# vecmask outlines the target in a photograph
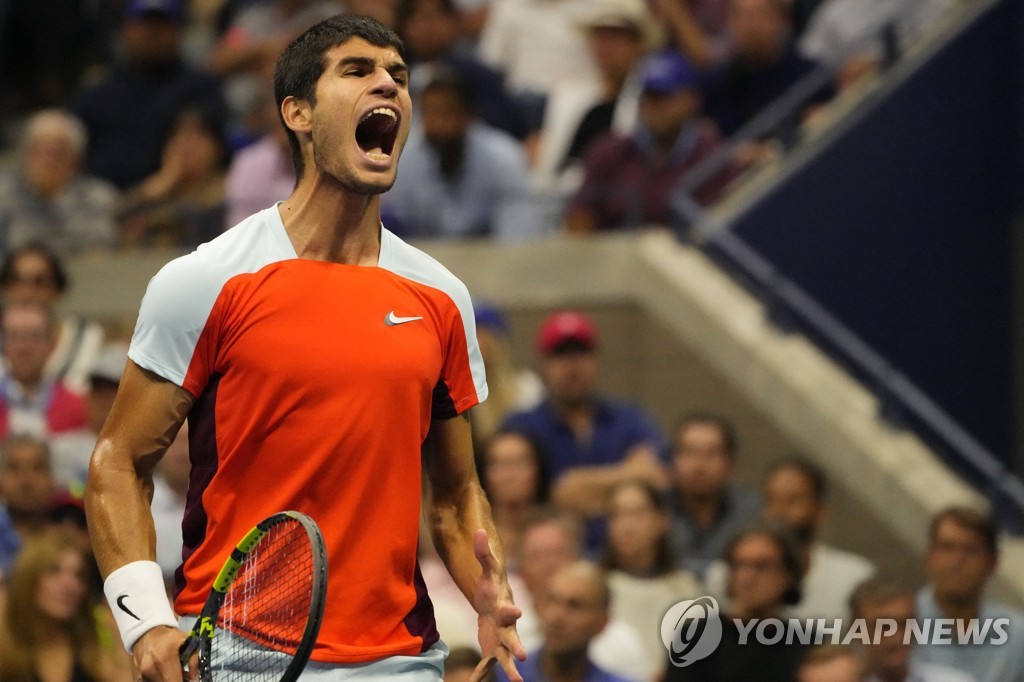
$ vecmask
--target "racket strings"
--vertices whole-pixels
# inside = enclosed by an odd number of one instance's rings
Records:
[[[284,522],[271,527],[266,534],[246,556],[226,593],[215,631],[210,668],[215,680],[278,680],[290,664],[302,640],[311,606],[314,578],[314,559],[306,530],[299,523]]]

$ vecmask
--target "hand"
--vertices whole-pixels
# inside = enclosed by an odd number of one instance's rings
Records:
[[[474,533],[473,542],[474,553],[482,568],[482,573],[475,586],[473,605],[478,614],[478,636],[483,659],[470,678],[471,682],[480,682],[496,663],[500,664],[510,682],[523,682],[515,666],[513,656],[521,661],[527,657],[514,625],[523,612],[513,603],[511,593],[501,573],[500,566],[490,549],[487,532],[481,528]]]
[[[179,650],[186,637],[186,632],[167,626],[158,626],[145,633],[133,646],[133,659],[140,680],[147,682],[181,682],[186,679],[179,658]],[[196,655],[189,663],[188,680],[198,682],[198,658]]]
[[[658,490],[663,491],[670,487],[671,481],[669,474],[658,458],[653,449],[646,445],[637,445],[629,451],[623,462],[623,466],[627,478],[638,479],[644,481]]]

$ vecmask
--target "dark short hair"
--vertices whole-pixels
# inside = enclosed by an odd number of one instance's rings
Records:
[[[0,267],[0,286],[7,287],[14,283],[15,273],[15,264],[20,257],[31,253],[40,255],[46,262],[55,286],[60,293],[64,293],[69,285],[68,276],[60,258],[52,248],[40,241],[32,241],[9,252]]]
[[[452,69],[440,68],[419,93],[421,101],[430,93],[442,93],[450,95],[465,113],[474,113],[474,100],[472,90],[467,80]]]
[[[720,433],[726,453],[731,457],[736,457],[738,442],[735,426],[724,416],[708,412],[693,412],[684,415],[678,419],[672,432],[673,436],[673,444],[683,430],[697,424],[706,424],[717,428]]]
[[[285,98],[291,96],[315,105],[316,85],[326,66],[324,55],[329,49],[343,44],[354,38],[360,38],[373,45],[380,47],[394,47],[405,60],[406,50],[404,43],[396,33],[375,19],[364,16],[349,14],[341,14],[317,23],[291,42],[277,59],[274,76],[274,87],[275,99],[280,117],[280,108]],[[304,168],[301,147],[295,132],[285,126],[291,148],[297,181],[302,178]]]
[[[793,578],[792,584],[781,597],[782,604],[792,606],[798,604],[802,598],[802,583],[807,567],[804,549],[794,532],[783,523],[769,519],[758,519],[743,526],[731,539],[725,549],[723,555],[727,563],[731,565],[734,551],[743,540],[753,537],[768,537],[779,550],[784,570]]]
[[[915,599],[915,589],[900,581],[882,576],[874,576],[864,580],[856,586],[849,598],[849,608],[851,616],[856,618],[861,616],[863,606],[868,604],[875,605],[887,604],[898,599]]]
[[[963,506],[949,506],[938,512],[931,521],[929,531],[929,541],[931,545],[935,543],[940,525],[945,521],[950,521],[961,527],[972,531],[981,538],[986,548],[994,558],[998,553],[998,527],[993,518],[988,514],[972,508]]]
[[[406,23],[416,11],[423,0],[400,0],[397,5],[395,13],[394,25],[400,32],[404,30]],[[447,16],[458,16],[458,9],[453,0],[436,0],[440,6],[440,10]]]
[[[792,470],[802,475],[811,485],[815,499],[819,504],[824,503],[828,493],[828,482],[823,469],[801,455],[789,455],[777,461],[770,467],[766,476],[766,480],[770,478],[777,473],[784,470]]]

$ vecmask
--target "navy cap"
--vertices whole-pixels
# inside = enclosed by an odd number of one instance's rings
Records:
[[[643,68],[643,91],[661,94],[669,94],[686,89],[696,88],[699,83],[699,73],[681,54],[673,50],[665,50],[652,54],[645,62]]]
[[[186,16],[186,10],[183,0],[128,0],[125,7],[125,17],[132,19],[136,19],[152,15],[161,15],[175,22],[184,23]]]

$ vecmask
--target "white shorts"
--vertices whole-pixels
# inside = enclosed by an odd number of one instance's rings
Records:
[[[403,682],[439,682],[443,679],[444,669],[444,662],[448,655],[448,648],[443,642],[439,641],[425,652],[415,656],[392,656],[372,662],[355,664],[325,663],[310,660],[299,678],[300,681],[337,682],[352,680],[375,680],[382,682],[389,680],[399,680]],[[188,633],[197,619],[193,616],[184,616],[179,619],[179,627]]]

